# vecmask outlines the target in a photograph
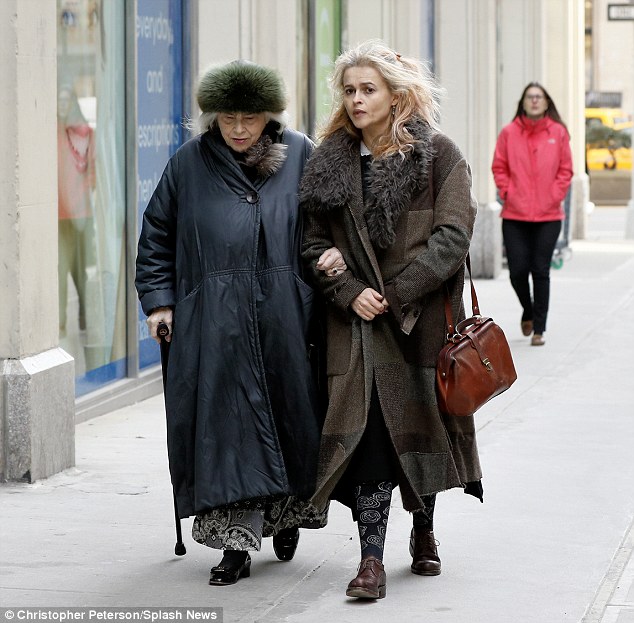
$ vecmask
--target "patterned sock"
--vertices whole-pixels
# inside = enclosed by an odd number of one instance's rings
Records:
[[[355,487],[356,508],[358,516],[358,528],[360,539],[362,559],[373,556],[382,562],[386,531],[389,515],[390,505],[393,486],[391,482],[381,482],[379,483],[365,483]]]
[[[432,495],[422,496],[423,508],[413,512],[413,526],[421,531],[429,531],[433,530],[433,521],[436,498],[436,494],[430,494]]]

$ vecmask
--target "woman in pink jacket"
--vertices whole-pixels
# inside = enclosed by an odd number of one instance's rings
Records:
[[[568,131],[547,91],[538,82],[531,82],[524,89],[513,121],[502,129],[497,141],[492,167],[495,182],[502,200],[503,235],[511,282],[522,306],[521,329],[525,336],[531,336],[531,345],[540,346],[544,344],[550,289],[550,264],[564,217],[562,202],[568,190],[572,175],[572,162]],[[532,296],[529,281],[529,274],[532,279]]]

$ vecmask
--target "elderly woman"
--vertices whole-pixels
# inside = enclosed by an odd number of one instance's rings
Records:
[[[336,96],[335,109],[323,133],[323,140],[307,165],[299,192],[306,220],[303,253],[327,302],[329,404],[322,435],[315,504],[322,507],[330,497],[349,505],[359,529],[361,558],[357,576],[347,585],[347,596],[374,600],[386,595],[386,576],[382,561],[392,490],[399,485],[404,509],[413,512],[413,528],[410,536],[411,572],[424,576],[439,575],[441,567],[432,526],[436,494],[456,486],[482,499],[481,476],[473,417],[451,418],[439,412],[435,392],[435,365],[446,338],[443,292],[448,291],[455,318],[464,318],[462,299],[465,258],[469,249],[476,211],[469,166],[456,145],[437,129],[439,88],[418,60],[402,57],[380,42],[372,41],[342,54],[335,63],[333,85]],[[341,271],[333,246],[341,252],[347,268]]]
[[[281,561],[293,559],[299,536],[298,527],[323,527],[327,518],[305,501],[314,490],[321,419],[319,398],[309,357],[313,290],[304,280],[300,252],[302,224],[297,195],[298,183],[313,145],[307,137],[285,127],[285,99],[282,79],[272,69],[241,61],[209,70],[201,79],[197,93],[203,132],[183,145],[170,160],[144,215],[138,251],[136,284],[152,338],[160,321],[169,326],[171,343],[166,392],[169,465],[180,518],[194,515],[193,538],[205,546],[225,550],[220,564],[211,569],[210,585],[227,585],[250,575],[250,551],[260,549],[262,537],[273,535],[274,550]]]

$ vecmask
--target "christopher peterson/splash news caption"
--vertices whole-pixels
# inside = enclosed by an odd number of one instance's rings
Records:
[[[163,621],[206,622],[223,623],[223,609],[211,607],[74,607],[70,608],[58,607],[51,608],[43,607],[2,607],[0,611],[0,623],[10,622],[15,623],[31,621],[35,622],[42,621],[57,623],[66,623],[77,621],[89,623],[138,621],[150,623],[157,623]]]

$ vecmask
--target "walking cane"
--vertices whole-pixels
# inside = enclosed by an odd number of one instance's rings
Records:
[[[165,339],[169,334],[169,328],[164,322],[159,322],[157,329],[157,334],[160,338],[160,349],[162,373],[163,385],[165,396],[166,386],[167,370],[169,355],[170,343]],[[186,550],[182,538],[181,524],[177,504],[176,495],[172,487],[176,534],[176,542],[174,552],[178,557],[186,554]]]

